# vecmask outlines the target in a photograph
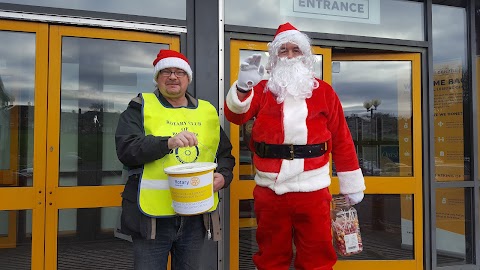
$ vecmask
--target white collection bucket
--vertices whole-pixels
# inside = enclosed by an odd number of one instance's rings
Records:
[[[214,205],[213,180],[213,174],[214,170],[217,166],[217,164],[212,162],[200,162],[196,163],[190,163],[172,166],[163,169],[168,176],[168,181],[172,199],[173,208],[176,213],[183,215],[193,215],[206,212]]]

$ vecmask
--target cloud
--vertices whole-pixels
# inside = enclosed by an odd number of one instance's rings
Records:
[[[387,113],[398,116],[400,114],[405,115],[405,112],[400,112],[400,108],[408,109],[411,115],[411,102],[409,98],[404,99],[399,97],[404,82],[411,78],[410,72],[411,72],[410,62],[406,61],[340,61],[340,73],[332,73],[332,84],[340,99],[346,115],[348,116],[353,114],[364,115],[370,114],[362,104],[366,101],[370,101],[374,99],[380,100],[381,102],[377,109],[378,112]]]
[[[466,42],[467,42],[466,12],[464,8],[453,7],[447,6],[433,5],[432,15],[433,33],[432,32],[433,58],[434,62],[440,62],[453,59],[464,59],[466,54],[467,46]]]

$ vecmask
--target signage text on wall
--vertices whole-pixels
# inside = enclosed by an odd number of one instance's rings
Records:
[[[380,0],[299,0],[281,0],[281,7],[282,15],[297,17],[302,17],[318,19],[355,22],[378,24],[380,23]]]

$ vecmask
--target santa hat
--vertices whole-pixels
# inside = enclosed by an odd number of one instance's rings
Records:
[[[157,79],[158,73],[162,70],[166,68],[176,68],[184,70],[187,74],[189,79],[190,84],[192,80],[192,70],[190,66],[187,58],[182,54],[176,51],[163,49],[157,54],[157,58],[153,61],[154,71],[154,76],[153,80],[156,85],[157,83]]]
[[[287,23],[280,25],[277,30],[274,37],[273,41],[269,45],[273,53],[278,53],[278,49],[284,44],[289,42],[294,43],[299,46],[300,50],[305,54],[311,53],[311,47],[310,40],[308,36],[298,30],[292,25],[288,21]]]

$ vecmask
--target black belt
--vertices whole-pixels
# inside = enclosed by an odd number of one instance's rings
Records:
[[[276,144],[269,144],[254,142],[255,153],[262,158],[270,158],[285,159],[292,160],[296,158],[312,158],[321,156],[327,152],[327,142],[319,144],[300,145]]]

